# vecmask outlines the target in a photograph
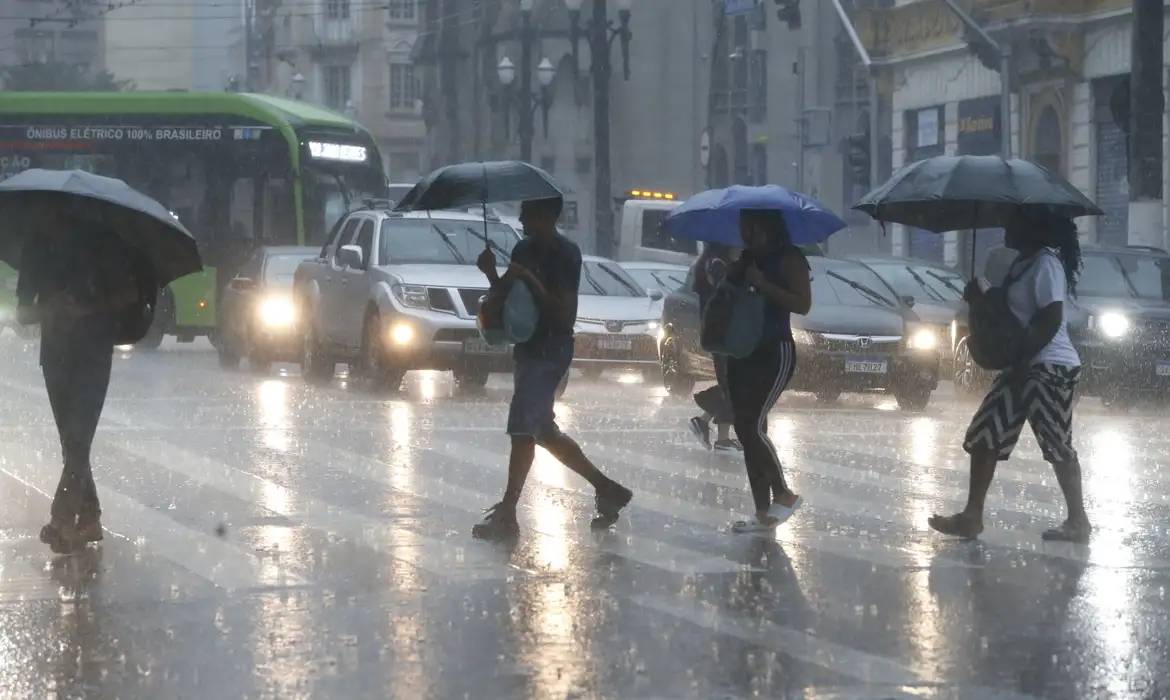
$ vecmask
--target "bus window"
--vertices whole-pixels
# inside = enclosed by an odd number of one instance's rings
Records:
[[[262,205],[263,219],[263,230],[265,234],[265,239],[275,244],[295,244],[297,240],[296,222],[293,216],[294,212],[293,198],[290,181],[284,178],[274,178],[270,177],[266,180]]]
[[[326,235],[337,221],[348,211],[351,205],[347,192],[343,189],[344,181],[328,172],[307,170],[303,180],[305,187],[305,230],[306,244],[310,245],[322,243]]]
[[[232,184],[229,208],[229,224],[233,240],[245,239],[252,244],[256,239],[255,225],[257,210],[255,198],[255,184],[253,179],[249,177],[236,179]]]

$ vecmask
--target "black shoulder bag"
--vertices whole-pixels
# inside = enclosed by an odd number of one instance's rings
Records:
[[[1008,304],[1008,291],[1011,285],[1023,277],[1040,258],[1036,256],[1014,273],[1009,271],[1002,284],[987,290],[979,301],[970,305],[970,336],[968,344],[972,359],[981,367],[988,370],[1003,370],[1014,364],[1019,355],[1026,336],[1026,325],[1020,322]],[[1048,255],[1046,250],[1038,255]]]

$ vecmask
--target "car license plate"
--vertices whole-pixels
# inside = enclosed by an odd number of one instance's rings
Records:
[[[481,339],[470,339],[464,341],[463,347],[465,354],[480,355],[497,355],[508,354],[512,349],[511,345],[507,344],[497,345],[490,344]]]
[[[597,339],[597,347],[602,350],[621,351],[628,351],[632,350],[633,342],[631,338],[619,336],[612,336],[606,337],[604,336]]]
[[[1156,376],[1163,377],[1170,377],[1170,361],[1164,361],[1162,362],[1158,362],[1156,366]]]
[[[870,358],[847,358],[845,362],[845,372],[850,373],[885,374],[888,370],[888,363],[886,360]]]

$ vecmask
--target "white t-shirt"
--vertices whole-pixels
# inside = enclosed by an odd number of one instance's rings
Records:
[[[1027,325],[1038,311],[1055,302],[1063,302],[1065,306],[1059,329],[1053,338],[1032,360],[1032,364],[1050,364],[1073,367],[1080,366],[1080,358],[1069,337],[1067,320],[1068,314],[1067,285],[1064,267],[1054,249],[1047,248],[1027,258],[1018,258],[1011,266],[1009,276],[1021,275],[1008,287],[1007,296],[1008,305],[1021,323]]]

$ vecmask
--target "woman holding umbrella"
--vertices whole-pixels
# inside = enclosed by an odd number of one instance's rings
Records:
[[[767,435],[767,416],[795,372],[796,356],[790,320],[791,313],[806,314],[812,305],[809,266],[798,246],[819,243],[846,226],[841,219],[810,198],[775,185],[757,187],[735,186],[720,190],[708,190],[689,199],[668,216],[664,225],[670,235],[744,248],[739,260],[729,268],[728,282],[752,287],[764,300],[763,332],[753,351],[745,357],[727,357],[727,388],[737,436],[742,444],[755,510],[755,520],[734,523],[733,531],[741,532],[772,529],[786,520],[800,504],[800,498],[787,486],[776,450]]]

